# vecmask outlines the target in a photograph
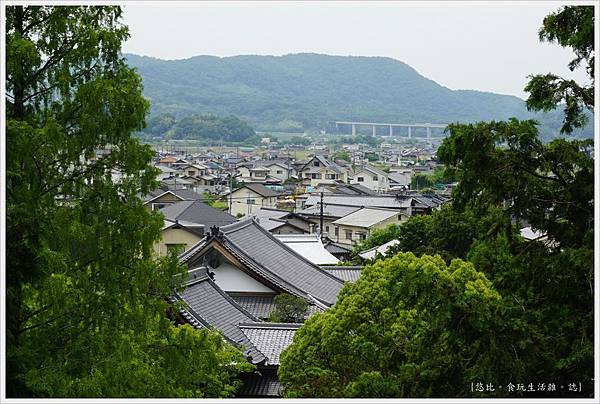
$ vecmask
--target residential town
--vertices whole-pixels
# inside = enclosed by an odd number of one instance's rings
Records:
[[[381,149],[380,160],[370,161],[363,156],[368,153],[355,146],[351,162],[340,158],[326,150],[315,150],[306,160],[296,160],[285,150],[263,150],[259,148],[241,152],[217,153],[209,148],[201,152],[157,152],[154,165],[160,172],[157,177],[161,186],[143,199],[149,210],[161,210],[169,221],[188,228],[193,233],[198,234],[198,228],[229,224],[227,220],[215,221],[226,213],[235,219],[254,218],[266,229],[275,234],[318,234],[323,241],[333,243],[336,247],[351,249],[370,235],[373,230],[400,223],[412,215],[427,214],[449,201],[453,183],[437,184],[439,189],[428,188],[423,191],[411,188],[412,176],[432,174],[437,166],[434,149],[430,148]],[[210,205],[221,202],[221,212],[206,211],[203,216],[195,206],[200,206],[200,202]],[[195,209],[196,214],[181,215],[185,204],[186,210]],[[193,243],[181,241],[181,245],[188,249]],[[171,212],[182,210],[177,217]],[[169,245],[176,244],[170,237]],[[345,145],[344,149],[355,145]]]
[[[599,117],[595,108],[595,19],[599,6],[588,0],[576,4],[551,2],[454,5],[450,2],[226,2],[206,1],[97,4],[84,0],[72,2],[5,0],[0,8],[6,54],[0,147],[6,154],[0,178],[1,257],[0,402],[33,402],[39,399],[255,399],[405,399],[438,398],[598,402],[598,352],[597,183]]]
[[[165,218],[160,239],[153,248],[159,257],[175,252],[189,269],[189,276],[182,291],[174,294],[173,301],[183,300],[187,308],[181,310],[177,318],[198,328],[214,327],[235,345],[242,347],[247,358],[259,367],[257,372],[244,375],[240,397],[278,397],[282,391],[277,378],[280,353],[290,344],[300,324],[273,322],[277,294],[289,294],[305,301],[307,306],[300,320],[334,305],[343,283],[356,281],[365,262],[387,255],[384,248],[364,259],[355,249],[376,230],[403,223],[414,215],[428,215],[450,201],[451,182],[439,190],[429,189],[422,192],[410,188],[412,175],[432,173],[437,166],[434,150],[424,148],[382,149],[380,160],[369,161],[361,147],[352,147],[352,161],[343,160],[323,149],[315,150],[304,160],[296,160],[286,151],[256,149],[221,154],[209,149],[192,153],[184,151],[157,151],[154,162],[160,187],[142,198],[147,209],[161,212]]]

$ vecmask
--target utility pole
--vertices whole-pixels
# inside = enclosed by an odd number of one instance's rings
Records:
[[[230,190],[229,195],[229,209],[228,213],[231,214],[232,204],[232,194],[233,190],[232,187],[233,177],[233,173],[230,173],[229,176],[229,186]]]
[[[324,235],[323,228],[323,192],[321,192],[320,195],[320,236],[322,242],[323,240],[323,233]]]

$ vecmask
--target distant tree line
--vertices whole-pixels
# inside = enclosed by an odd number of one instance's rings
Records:
[[[195,114],[184,116],[179,118],[169,113],[164,113],[151,117],[148,121],[147,126],[142,132],[147,136],[156,137],[160,137],[166,140],[174,139],[191,140],[218,140],[236,142],[242,142],[256,136],[254,129],[244,121],[233,115],[222,117],[211,114]]]

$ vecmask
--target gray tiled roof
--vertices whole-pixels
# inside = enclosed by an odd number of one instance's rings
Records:
[[[271,323],[259,322],[254,323],[244,323],[239,325],[239,327],[251,342],[267,359],[266,365],[279,365],[280,353],[292,343],[295,333],[302,324]]]
[[[335,187],[335,193],[351,195],[374,195],[375,192],[369,188],[361,184],[346,184],[340,185]]]
[[[247,337],[237,324],[258,321],[258,319],[239,306],[207,276],[195,279],[188,283],[184,290],[177,293],[177,297],[185,302],[189,306],[186,310],[195,320],[205,327],[213,327],[218,330],[229,340],[236,345],[243,345],[245,349],[245,354],[251,356],[253,363],[260,363],[267,359],[262,353],[255,348]]]
[[[308,294],[328,305],[333,305],[343,284],[337,279],[295,252],[264,229],[258,223],[250,219],[221,228],[226,240],[249,259],[259,265],[263,271],[266,270],[266,275],[275,275],[275,282],[280,280],[303,294]]]
[[[274,308],[274,301],[273,303],[274,296],[270,295],[259,296],[245,295],[237,295],[229,293],[230,297],[237,303],[242,307],[253,315],[258,318],[268,318]]]
[[[254,219],[248,219],[221,228],[222,235],[219,242],[250,269],[268,282],[287,292],[327,306],[333,305],[343,284],[339,279],[323,270],[295,252],[264,229]],[[200,241],[200,242],[179,257],[182,262],[189,262],[211,239]]]
[[[274,297],[273,295],[240,295],[233,293],[227,293],[237,304],[256,317],[263,319],[269,318],[272,312],[275,308]],[[323,309],[315,305],[309,305],[308,311],[306,317],[307,318],[314,313],[323,311]]]
[[[264,197],[274,197],[278,195],[278,193],[268,188],[261,184],[257,183],[247,183],[241,188],[247,188],[251,190]]]
[[[261,369],[260,371],[252,373],[246,373],[239,375],[242,382],[242,386],[237,393],[237,397],[280,397],[282,393],[282,387],[279,382],[276,369]]]
[[[180,177],[170,177],[161,180],[161,184],[166,185],[173,186],[177,186],[177,185],[181,186],[188,185],[192,185],[193,183]]]
[[[301,171],[306,172],[311,172],[315,171],[317,172],[324,167],[325,167],[338,173],[342,173],[348,169],[342,167],[336,163],[331,161],[327,159],[321,155],[317,155],[312,158],[302,167]],[[309,166],[314,159],[316,159],[323,165],[319,167]]]
[[[365,166],[358,168],[357,168],[355,172],[358,173],[364,170],[367,171],[368,171],[379,176],[383,176],[384,177],[388,175],[387,173],[376,167],[371,165],[365,165]]]
[[[414,196],[413,198],[417,201],[429,207],[436,207],[449,201],[450,199],[449,197],[442,195],[434,194],[430,194],[432,195],[422,195]]]
[[[322,266],[323,270],[324,269],[333,275],[347,282],[356,282],[359,278],[362,270],[362,266],[332,266],[330,267],[326,266]]]
[[[397,209],[410,207],[412,199],[411,197],[381,196],[365,196],[343,195],[336,195],[324,194],[323,199],[324,204],[330,204],[350,206],[361,207],[376,207]],[[315,194],[311,194],[305,202],[305,206],[317,206],[320,201],[320,195]]]
[[[283,211],[275,209],[262,208],[251,215],[256,218],[261,226],[269,231],[282,226],[287,223],[284,221],[280,221],[277,219],[282,219],[284,216],[289,215],[290,211]]]
[[[174,194],[182,200],[203,200],[203,196],[191,190],[185,189],[164,189],[159,188],[152,190],[146,195],[140,195],[140,197],[145,203],[160,196],[168,192]]]
[[[364,207],[344,217],[338,219],[333,222],[333,224],[345,225],[366,228],[370,228],[377,224],[401,215],[398,210],[393,209],[373,208]]]
[[[212,226],[222,226],[236,222],[236,218],[228,213],[214,208],[201,201],[182,201],[172,204],[160,210],[166,218],[172,221],[182,221],[203,224],[207,229]]]
[[[346,245],[345,245],[328,240],[324,244],[326,250],[333,254],[343,254],[352,252],[352,248],[351,248]]]
[[[407,175],[402,173],[392,172],[388,174],[388,179],[392,181],[390,182],[402,183],[406,181],[407,179]]]
[[[341,218],[350,214],[360,209],[360,206],[352,206],[336,205],[325,203],[323,205],[323,215],[327,217]],[[297,212],[300,215],[312,216],[316,216],[320,215],[320,206],[321,205],[317,204],[309,207]]]

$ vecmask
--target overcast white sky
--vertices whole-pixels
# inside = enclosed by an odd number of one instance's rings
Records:
[[[495,3],[485,2],[442,3],[438,2],[235,2],[192,2],[188,1],[125,6],[124,21],[130,28],[131,38],[123,45],[124,52],[169,59],[180,59],[200,55],[230,56],[244,54],[275,55],[303,52],[311,52],[338,55],[384,56],[405,62],[427,77],[451,89],[472,89],[526,97],[523,91],[528,74],[551,72],[585,81],[584,69],[571,73],[566,66],[573,56],[570,50],[538,41],[538,31],[544,16],[560,7],[562,2]]]

